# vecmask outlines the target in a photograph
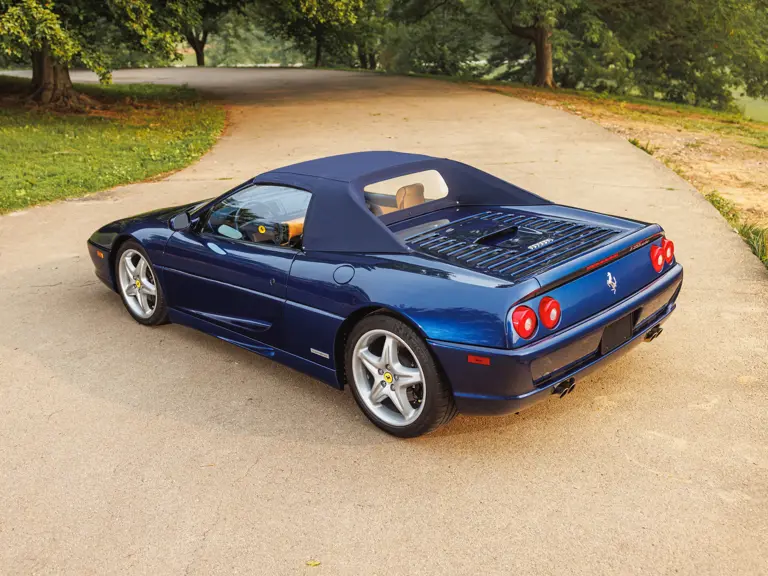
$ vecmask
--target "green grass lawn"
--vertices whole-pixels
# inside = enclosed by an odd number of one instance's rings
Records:
[[[225,112],[221,107],[202,101],[193,90],[183,87],[148,85],[118,85],[104,86],[83,84],[75,87],[99,102],[102,106],[84,113],[63,114],[24,106],[20,100],[9,97],[0,102],[0,214],[45,202],[79,196],[179,169],[195,161],[215,143],[224,126]],[[0,76],[0,93],[21,94],[27,89],[27,80]]]
[[[738,95],[735,97],[737,106],[742,109],[745,117],[764,122],[768,122],[768,99],[756,99]]]

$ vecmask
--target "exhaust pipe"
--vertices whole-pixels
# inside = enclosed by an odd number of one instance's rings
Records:
[[[575,378],[570,378],[555,385],[552,390],[552,394],[558,395],[561,399],[575,388]]]
[[[661,326],[657,325],[646,334],[645,337],[646,342],[650,342],[657,338],[661,333],[662,333],[663,329]]]

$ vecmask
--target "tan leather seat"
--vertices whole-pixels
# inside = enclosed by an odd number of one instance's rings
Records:
[[[425,203],[424,188],[422,184],[418,183],[401,187],[396,193],[396,203],[398,209],[406,209]]]
[[[297,236],[303,234],[305,217],[301,217],[285,222],[288,227],[288,240],[292,239]]]

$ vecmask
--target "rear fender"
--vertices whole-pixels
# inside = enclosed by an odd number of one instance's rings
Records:
[[[298,254],[293,263],[288,284],[288,306],[298,305],[345,318],[362,309],[374,307],[386,308],[408,320],[427,338],[501,348],[506,347],[507,337],[505,325],[507,312],[515,301],[539,287],[534,279],[514,286],[490,277],[417,255],[387,255],[367,256],[315,252]]]

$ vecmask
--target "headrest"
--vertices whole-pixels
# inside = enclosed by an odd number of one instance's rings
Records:
[[[398,209],[406,209],[425,203],[424,188],[422,184],[418,183],[401,187],[396,194],[396,203]]]

